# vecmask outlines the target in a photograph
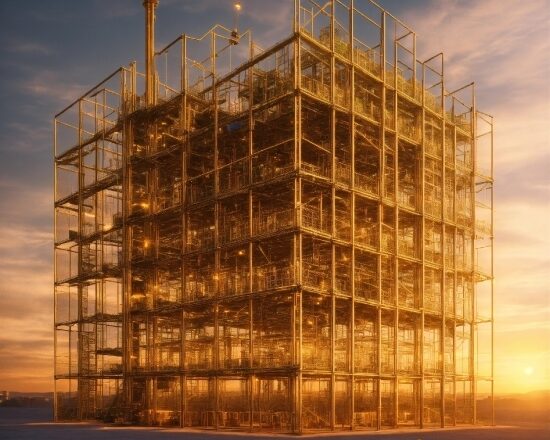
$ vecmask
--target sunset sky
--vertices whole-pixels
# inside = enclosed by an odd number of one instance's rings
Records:
[[[451,90],[475,80],[478,109],[495,116],[495,266],[496,270],[495,341],[496,394],[550,389],[550,5],[547,0],[379,0],[380,4],[417,31],[418,59],[425,59],[438,52],[444,51],[447,89]],[[121,65],[137,60],[139,68],[143,63],[143,9],[141,0],[0,0],[0,216],[0,390],[23,391],[53,391],[53,193],[52,116]],[[231,0],[161,0],[157,12],[157,49],[183,32],[198,36],[215,23],[232,24]],[[253,29],[254,38],[264,47],[289,35],[293,0],[245,0],[240,27]]]

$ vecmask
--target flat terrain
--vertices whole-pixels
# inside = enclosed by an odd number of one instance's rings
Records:
[[[51,424],[51,410],[42,408],[0,408],[0,440],[139,440],[143,439],[154,440],[211,440],[215,439],[230,440],[245,440],[275,438],[297,438],[293,436],[284,435],[280,436],[239,433],[216,433],[205,431],[170,429],[127,427],[115,427],[104,425],[83,423],[67,424]],[[476,428],[412,431],[385,431],[381,433],[367,433],[363,432],[346,434],[341,433],[314,435],[306,435],[302,438],[321,437],[332,440],[354,439],[365,438],[369,440],[472,440],[476,439],[489,440],[545,440],[550,439],[550,425],[540,425],[506,426],[501,426],[490,428]]]

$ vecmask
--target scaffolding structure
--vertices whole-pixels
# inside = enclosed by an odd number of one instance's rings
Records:
[[[154,68],[142,75],[134,64],[119,69],[55,117],[55,417],[57,421],[90,419],[150,425],[293,432],[439,426],[494,422],[494,417],[477,414],[476,401],[493,397],[493,118],[476,109],[473,83],[450,93],[445,88],[442,53],[422,62],[416,59],[416,33],[371,0],[295,0],[293,34],[265,51],[253,43],[250,32],[240,34],[218,24],[199,38],[183,35],[154,55]]]

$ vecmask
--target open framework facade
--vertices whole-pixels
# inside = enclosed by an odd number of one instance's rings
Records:
[[[293,34],[266,51],[254,45],[248,31],[239,37],[218,25],[199,38],[183,35],[156,54],[155,106],[144,105],[142,77],[133,64],[118,70],[55,117],[55,420],[101,419],[142,424],[292,432],[319,430],[373,430],[406,426],[450,426],[480,422],[492,423],[493,242],[492,211],[492,118],[476,109],[473,83],[452,93],[445,89],[442,53],[422,62],[416,59],[416,34],[396,18],[369,1],[330,1],[319,7],[313,0],[296,1]]]

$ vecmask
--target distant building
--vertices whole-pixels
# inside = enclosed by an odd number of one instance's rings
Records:
[[[56,420],[103,418],[141,424],[293,432],[447,426],[479,422],[476,399],[492,394],[492,187],[492,118],[476,109],[473,84],[452,92],[445,90],[442,53],[423,62],[416,59],[416,34],[396,18],[368,0],[322,2],[297,0],[293,35],[264,51],[249,41],[250,36],[216,26],[199,39],[183,36],[155,55],[159,71],[155,74],[150,46],[146,74],[136,73],[135,64],[120,69],[55,117],[55,240]],[[144,1],[151,12],[156,1]]]
[[[7,401],[10,397],[9,396],[9,391],[0,391],[0,403]]]

